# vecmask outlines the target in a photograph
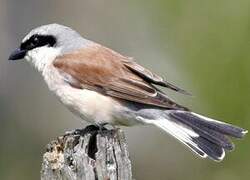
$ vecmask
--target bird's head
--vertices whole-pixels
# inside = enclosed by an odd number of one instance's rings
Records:
[[[75,50],[82,48],[91,42],[83,38],[75,31],[68,27],[62,25],[56,24],[50,24],[48,25],[44,25],[39,27],[32,30],[26,35],[17,49],[13,51],[9,57],[9,60],[18,60],[25,59],[33,65],[40,71],[42,71],[46,65],[52,62],[56,57]]]

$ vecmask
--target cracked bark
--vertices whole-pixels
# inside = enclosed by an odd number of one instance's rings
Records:
[[[87,128],[80,130],[76,130],[59,137],[47,145],[47,150],[43,156],[43,160],[41,174],[41,180],[115,180],[132,180],[131,164],[124,133],[121,129],[107,130],[93,130],[92,126],[88,126]]]

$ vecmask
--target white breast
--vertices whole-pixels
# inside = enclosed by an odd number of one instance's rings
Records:
[[[29,62],[41,73],[45,80],[50,90],[56,94],[61,102],[68,107],[71,111],[79,116],[83,119],[90,122],[99,124],[100,123],[120,124],[125,125],[132,125],[135,123],[133,119],[129,119],[124,112],[128,109],[123,106],[116,100],[110,97],[101,94],[97,92],[84,89],[79,89],[71,87],[67,82],[64,75],[59,72],[53,65],[53,61],[60,53],[60,49],[51,48],[47,47],[40,47],[42,48],[35,49],[31,51],[26,55],[25,59]]]
[[[57,69],[52,65],[47,66],[42,73],[44,78],[48,85],[49,89],[55,93],[59,98],[62,103],[67,106],[70,110],[78,115],[85,120],[92,122],[99,123],[109,123],[114,124],[115,119],[113,114],[120,111],[121,106],[118,102],[111,98],[103,95],[97,92],[84,89],[79,89],[71,87],[64,79],[63,75],[59,73]]]

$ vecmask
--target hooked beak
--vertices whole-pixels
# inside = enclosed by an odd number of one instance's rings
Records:
[[[9,57],[8,61],[9,60],[20,60],[24,58],[27,52],[27,50],[22,50],[19,48],[15,50],[14,50]]]

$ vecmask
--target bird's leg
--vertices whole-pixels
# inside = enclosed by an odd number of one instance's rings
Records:
[[[89,125],[87,126],[83,129],[76,129],[72,132],[73,131],[68,132],[67,134],[79,135],[84,136],[84,135],[90,133],[88,134],[92,134],[99,131],[99,126],[95,125]]]
[[[101,123],[99,124],[95,124],[99,127],[99,131],[102,135],[103,131],[109,130],[105,127],[108,123]]]
[[[73,131],[68,132],[67,135],[82,136],[86,136],[84,135],[90,134],[87,151],[89,157],[92,157],[90,158],[95,159],[95,153],[98,151],[96,143],[97,139],[97,135],[99,134],[103,135],[104,133],[108,133],[108,132],[112,133],[115,128],[114,126],[107,123],[101,123],[99,124],[94,124],[86,126],[84,129],[77,129]],[[107,124],[110,128],[106,128]]]

